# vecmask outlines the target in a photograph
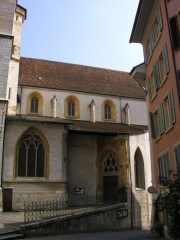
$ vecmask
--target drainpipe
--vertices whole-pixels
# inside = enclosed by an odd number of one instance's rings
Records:
[[[131,169],[130,154],[130,148],[129,139],[129,135],[126,136],[127,142],[128,155],[129,171],[130,187],[130,204],[131,214],[130,212],[131,216],[131,230],[133,230],[133,198],[132,183],[132,176]]]

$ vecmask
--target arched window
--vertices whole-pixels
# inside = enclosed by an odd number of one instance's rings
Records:
[[[118,170],[118,165],[117,163],[118,161],[116,157],[113,153],[109,153],[105,155],[104,160],[104,174],[107,173],[117,172]]]
[[[109,104],[105,104],[104,108],[105,118],[106,120],[110,120],[111,118],[111,106]]]
[[[74,116],[75,116],[75,105],[74,101],[70,100],[69,102],[68,100],[68,116],[71,116],[69,117]]]
[[[33,113],[38,113],[38,103],[39,101],[37,97],[32,97],[31,100],[30,112]]]
[[[71,117],[76,118],[80,118],[80,106],[79,99],[77,97],[70,95],[72,96],[68,96],[65,100],[64,105],[65,103],[64,108],[64,116],[68,118]]]
[[[26,110],[27,114],[34,114],[43,115],[43,99],[40,93],[38,92],[32,92],[32,94],[31,92],[27,98],[27,107],[26,105],[27,109]]]
[[[34,130],[31,130],[21,139],[17,147],[17,176],[20,177],[45,177],[45,164],[46,152],[44,144],[42,140]]]
[[[107,100],[103,102],[102,107],[102,120],[109,120],[116,121],[117,117],[116,111],[116,107],[115,103],[111,100]]]
[[[136,188],[145,189],[145,180],[144,167],[144,163],[141,151],[138,147],[135,153],[134,161],[135,177],[135,186]]]

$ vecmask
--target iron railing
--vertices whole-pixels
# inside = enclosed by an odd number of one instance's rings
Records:
[[[67,199],[57,199],[44,201],[24,203],[24,222],[25,224],[29,223],[36,222],[50,218],[55,217],[57,217],[74,213],[87,211],[91,209],[96,208],[98,204],[96,201],[95,197],[87,196],[79,196],[73,197],[71,196]]]
[[[101,202],[97,201],[96,197],[94,196],[79,195],[73,196],[70,195],[67,199],[63,199],[61,198],[50,200],[35,202],[28,202],[24,203],[24,224],[41,221],[47,219],[60,216],[83,212],[91,210],[101,206],[118,203],[123,203],[127,201],[127,194],[125,193],[126,194],[121,194],[121,199],[117,198],[115,199],[110,196],[106,197],[103,202],[102,200]]]

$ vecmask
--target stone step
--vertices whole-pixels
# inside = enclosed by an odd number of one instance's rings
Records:
[[[7,231],[5,232],[1,232],[0,235],[0,240],[9,239],[20,239],[24,238],[24,234],[20,233],[16,231]]]

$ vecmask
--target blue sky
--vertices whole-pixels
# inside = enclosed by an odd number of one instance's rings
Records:
[[[143,61],[143,57],[142,46],[139,44],[129,43],[130,36],[139,0],[18,0],[18,3],[22,6],[27,9],[27,18],[23,25],[21,44],[21,56],[77,64],[97,67],[117,70],[129,72],[135,65],[137,65]]]

